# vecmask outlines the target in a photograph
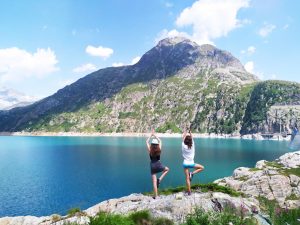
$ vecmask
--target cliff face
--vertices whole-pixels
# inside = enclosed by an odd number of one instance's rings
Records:
[[[300,88],[298,84],[283,82],[278,82],[271,91],[292,86],[285,92],[278,92],[275,98],[264,94],[263,100],[259,102],[260,91],[269,91],[269,82],[259,82],[255,76],[246,72],[241,62],[228,52],[216,48],[210,45],[199,46],[190,40],[182,38],[169,38],[161,41],[144,55],[136,65],[101,69],[60,90],[56,93],[30,106],[13,109],[9,111],[0,111],[0,131],[42,131],[107,132],[147,132],[150,126],[154,126],[160,132],[179,132],[183,126],[190,125],[195,132],[208,133],[248,133],[266,131],[268,127],[272,127],[271,131],[277,131],[279,127],[274,119],[272,125],[266,126],[271,108],[274,104],[282,104],[287,101],[299,104]],[[289,119],[289,122],[282,122],[281,127],[289,128],[295,124]],[[258,120],[255,113],[262,115]],[[294,94],[290,95],[290,89]]]
[[[265,132],[290,132],[291,128],[296,124],[300,125],[299,124],[300,114],[299,108],[300,104],[300,85],[297,83],[288,82],[284,81],[266,81],[257,84],[253,90],[245,112],[245,115],[243,119],[243,125],[241,131],[242,134],[250,133]]]

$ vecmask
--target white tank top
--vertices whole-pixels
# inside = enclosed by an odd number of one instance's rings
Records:
[[[192,147],[189,149],[187,145],[184,144],[184,142],[182,142],[182,155],[184,159],[183,163],[186,164],[194,164],[195,147],[194,140],[193,142]]]

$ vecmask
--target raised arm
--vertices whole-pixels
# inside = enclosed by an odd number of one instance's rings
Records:
[[[162,148],[162,142],[160,138],[155,135],[156,138],[159,142],[159,146],[161,150]]]
[[[157,136],[156,135],[154,129],[152,129],[152,136],[158,140],[160,149],[162,149],[162,143],[161,139]]]
[[[150,142],[149,144],[151,137],[154,137],[152,136],[156,137],[155,134],[155,132],[153,128],[152,127],[151,134],[146,141],[147,149],[150,154]]]
[[[187,135],[186,128],[184,128],[184,131],[182,135],[182,141],[184,141]]]
[[[190,129],[189,128],[189,133],[193,141],[193,137]]]
[[[150,146],[149,142],[152,135],[153,134],[151,134],[146,141],[147,149],[150,154]]]

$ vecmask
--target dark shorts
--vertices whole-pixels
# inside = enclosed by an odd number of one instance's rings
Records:
[[[163,171],[165,170],[165,166],[158,160],[159,161],[151,162],[150,163],[151,173],[152,175]]]

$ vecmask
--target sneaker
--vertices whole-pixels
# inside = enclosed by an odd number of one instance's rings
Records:
[[[191,172],[189,172],[189,178],[191,182],[194,174]]]
[[[189,197],[191,194],[191,192],[189,191],[187,193]]]
[[[159,188],[160,182],[159,178],[158,180],[157,178],[157,188]]]

